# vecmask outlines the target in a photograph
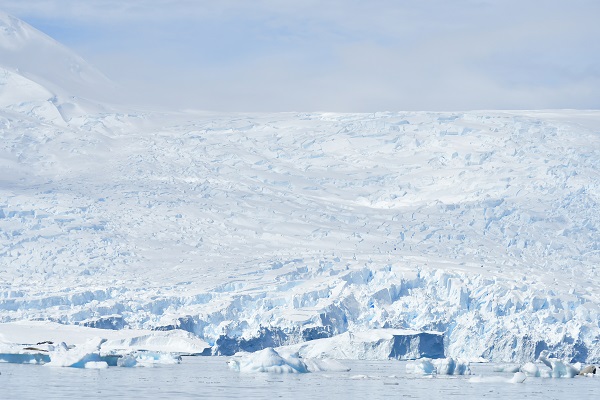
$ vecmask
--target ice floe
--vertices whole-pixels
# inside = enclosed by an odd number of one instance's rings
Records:
[[[196,355],[204,353],[209,345],[187,332],[176,330],[165,332],[159,331],[153,332],[129,330],[112,331],[100,329],[62,325],[50,322],[22,322],[16,323],[0,324],[1,339],[0,346],[0,362],[42,364],[53,367],[94,368],[103,368],[107,366],[136,367],[179,363],[182,355]],[[39,342],[40,338],[47,339]]]
[[[232,358],[228,361],[228,365],[232,370],[244,373],[266,372],[271,373],[301,373],[327,371],[349,371],[349,369],[336,360],[328,359],[304,359],[295,354],[283,356],[272,348],[267,348],[256,352],[240,354]]]
[[[427,358],[423,358],[415,361],[411,361],[406,364],[406,371],[408,374],[425,375],[471,375],[470,363],[464,360],[449,358],[443,358],[434,360]]]

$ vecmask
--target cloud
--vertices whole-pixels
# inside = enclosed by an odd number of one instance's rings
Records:
[[[546,108],[571,107],[600,108],[600,100],[593,93],[599,92],[600,28],[595,20],[600,13],[600,2],[589,0],[558,1],[415,0],[409,1],[383,0],[332,0],[326,1],[230,0],[212,1],[190,0],[54,0],[3,0],[0,7],[25,19],[83,54],[86,58],[139,95],[137,101],[152,100],[163,105],[223,110],[321,110],[344,111],[407,110],[444,110],[498,108]]]

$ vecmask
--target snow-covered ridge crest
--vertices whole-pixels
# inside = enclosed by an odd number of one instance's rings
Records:
[[[43,122],[64,125],[74,118],[80,118],[87,114],[93,114],[106,109],[98,101],[111,99],[115,101],[116,86],[100,72],[76,54],[58,42],[19,19],[0,11],[0,106],[27,116],[35,118]]]
[[[35,29],[15,17],[0,11],[0,46],[5,50],[16,50],[29,40],[30,35]],[[49,36],[47,40],[52,40]]]
[[[108,87],[113,86],[104,75],[68,48],[19,19],[0,11],[0,67],[19,74],[47,88],[58,95],[84,97],[93,98],[104,93]]]

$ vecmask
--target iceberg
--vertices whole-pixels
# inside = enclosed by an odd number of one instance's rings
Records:
[[[557,359],[549,356],[549,352],[546,350],[540,354],[539,359],[541,362],[551,369],[551,376],[554,378],[573,378],[579,374],[580,370],[581,369],[563,360]]]
[[[0,343],[0,362],[42,364],[52,367],[90,368],[99,369],[110,366],[133,367],[152,366],[158,364],[175,364],[181,362],[181,355],[200,355],[210,348],[208,344],[188,332],[178,330],[149,332],[150,331],[121,330],[117,331],[77,326],[69,326],[48,322],[21,322],[19,323],[0,324],[2,339]],[[36,341],[40,338],[51,339],[42,341]],[[21,343],[28,340],[33,344]],[[69,340],[68,344],[63,340]]]
[[[92,338],[81,345],[70,348],[63,342],[52,351],[49,353],[50,361],[44,366],[55,367],[62,367],[85,368],[89,362],[91,368],[99,363],[105,362],[101,359],[100,352],[100,346],[107,340],[100,338]]]
[[[284,356],[272,348],[267,348],[253,353],[241,353],[232,358],[228,362],[229,368],[235,371],[245,373],[255,373],[259,372],[274,373],[306,373],[311,372],[334,371],[338,372],[350,370],[336,360],[326,359],[317,360],[313,359],[304,359],[295,354]]]
[[[228,361],[228,365],[232,370],[245,373],[261,372],[276,373],[308,373],[306,365],[298,357],[291,357],[285,358],[281,356],[272,348],[266,348],[266,349],[245,355],[238,358],[233,358]]]
[[[415,361],[411,361],[406,364],[406,371],[408,374],[425,375],[471,375],[470,364],[468,361],[461,360],[450,358],[446,358],[434,360],[428,358],[424,358]]]

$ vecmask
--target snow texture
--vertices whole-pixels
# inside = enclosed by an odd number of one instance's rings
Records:
[[[600,111],[487,111],[456,113],[394,112],[364,114],[306,113],[250,114],[221,114],[195,111],[161,112],[109,107],[77,96],[105,86],[105,79],[57,43],[10,16],[0,16],[0,71],[0,323],[40,320],[107,330],[185,331],[209,344],[212,354],[229,354],[295,344],[382,329],[397,329],[443,333],[443,357],[518,362],[534,361],[545,350],[558,359],[588,363],[600,361],[600,185]],[[44,55],[44,67],[20,57],[33,51]],[[65,58],[79,66],[66,72]],[[363,357],[358,350],[348,357]],[[148,347],[155,337],[145,338]]]

